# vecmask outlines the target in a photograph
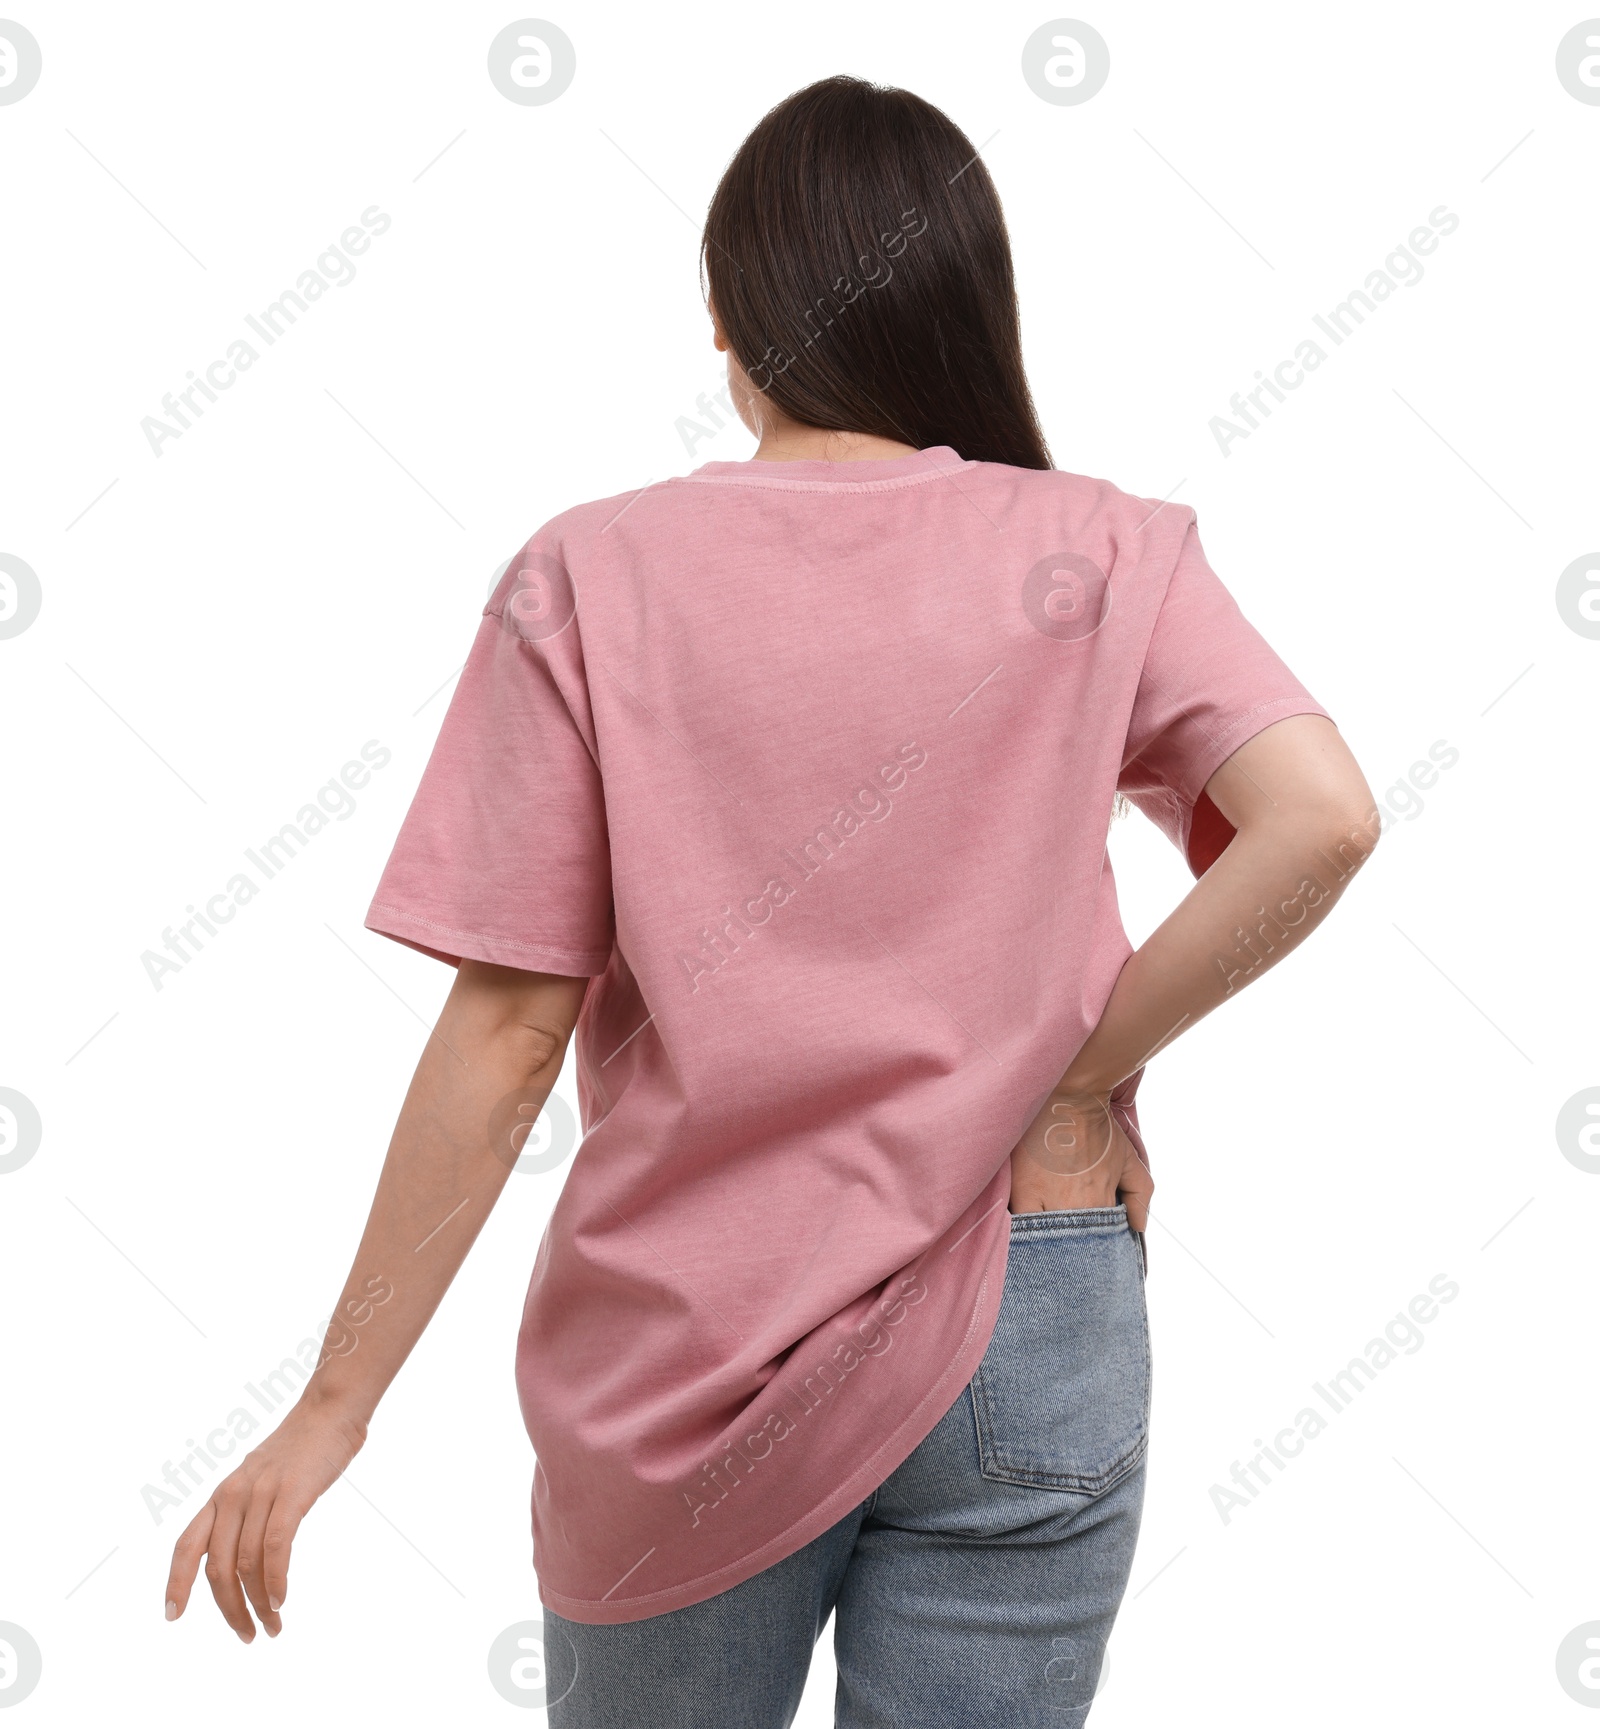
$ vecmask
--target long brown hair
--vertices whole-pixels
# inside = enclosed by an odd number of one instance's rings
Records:
[[[965,458],[1039,469],[1053,467],[1024,373],[1012,257],[1000,202],[991,178],[968,138],[942,111],[910,92],[839,75],[813,84],[780,101],[755,127],[729,163],[710,204],[700,253],[712,304],[737,361],[781,412],[808,426],[876,435],[924,448],[946,444]]]

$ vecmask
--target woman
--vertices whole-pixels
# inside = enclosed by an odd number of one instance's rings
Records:
[[[1151,1190],[1132,1097],[1147,1059],[1271,965],[1323,919],[1377,837],[1371,794],[1329,718],[1242,616],[1205,561],[1190,511],[1052,469],[1024,378],[1009,246],[996,192],[965,135],[911,94],[835,77],[782,102],[745,141],[714,196],[703,241],[715,340],[757,455],[565,512],[534,535],[496,589],[366,923],[459,969],[406,1099],[337,1315],[361,1320],[359,1351],[327,1354],[292,1413],[222,1486],[176,1546],[167,1612],[181,1614],[202,1554],[219,1608],[243,1640],[277,1632],[297,1524],[362,1444],[368,1420],[473,1242],[574,1040],[586,1134],[533,1265],[516,1370],[536,1464],[532,1521],[555,1725],[788,1725],[818,1632],[835,1611],[841,1726],[1083,1723],[1129,1568],[1141,1506],[1150,1386],[1142,1240]],[[1200,880],[1136,953],[1119,924],[1105,833],[1119,791],[1165,828]]]

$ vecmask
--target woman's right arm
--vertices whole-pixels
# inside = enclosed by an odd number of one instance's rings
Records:
[[[1378,841],[1375,801],[1357,764],[1332,723],[1317,715],[1288,717],[1260,731],[1217,769],[1204,790],[1237,834],[1170,916],[1127,960],[1094,1029],[1012,1156],[1012,1212],[1111,1205],[1121,1196],[1134,1229],[1144,1229],[1152,1184],[1108,1102],[1115,1087],[1194,1024],[1279,962],[1322,922]]]
[[[202,1557],[208,1582],[222,1616],[246,1644],[254,1638],[251,1608],[272,1637],[280,1631],[292,1541],[306,1512],[340,1475],[361,1446],[377,1403],[424,1330],[496,1201],[522,1147],[515,1128],[532,1127],[559,1072],[588,980],[463,961],[418,1065],[395,1128],[366,1225],[330,1328],[322,1359],[284,1421],[222,1482],[176,1543],[166,1594],[168,1620],[184,1612]]]

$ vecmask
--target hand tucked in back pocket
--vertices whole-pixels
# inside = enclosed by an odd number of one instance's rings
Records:
[[[1142,1232],[1146,1227],[1153,1181],[1122,1124],[1109,1095],[1058,1090],[1047,1099],[1011,1154],[1010,1212],[1016,1213],[1126,1205],[1130,1228]]]

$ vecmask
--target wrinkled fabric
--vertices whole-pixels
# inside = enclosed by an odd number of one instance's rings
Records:
[[[565,512],[533,535],[491,597],[428,766],[375,895],[367,925],[452,963],[465,957],[590,979],[574,1040],[584,1135],[534,1261],[516,1359],[521,1408],[535,1449],[533,1548],[544,1604],[579,1623],[629,1622],[707,1599],[795,1552],[862,1503],[927,1436],[977,1370],[993,1331],[1008,1256],[1008,1153],[1095,1024],[1128,953],[1105,842],[1119,785],[1202,870],[1232,835],[1203,789],[1225,758],[1276,719],[1324,712],[1245,618],[1206,562],[1189,508],[1130,496],[1099,479],[970,462],[938,447],[881,462],[712,462],[688,476]],[[1134,1076],[1117,1093],[1118,1112],[1139,1148]]]

